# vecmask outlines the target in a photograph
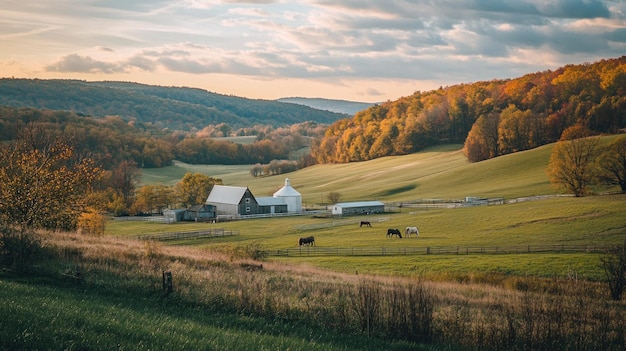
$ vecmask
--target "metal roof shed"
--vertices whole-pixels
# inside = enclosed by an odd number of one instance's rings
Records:
[[[354,215],[361,214],[384,213],[384,203],[377,201],[361,201],[359,202],[352,202],[338,203],[333,205],[332,212],[333,215]]]

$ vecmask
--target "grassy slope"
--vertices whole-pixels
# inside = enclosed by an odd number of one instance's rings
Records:
[[[317,204],[327,201],[326,196],[331,192],[340,192],[343,201],[352,201],[376,199],[383,201],[407,201],[426,198],[461,199],[468,196],[503,197],[507,198],[543,194],[552,194],[557,191],[550,185],[545,172],[551,149],[550,145],[477,163],[468,163],[460,149],[461,145],[449,145],[431,149],[411,155],[387,157],[365,162],[318,165],[287,174],[269,177],[255,178],[250,175],[248,166],[189,165],[177,162],[174,166],[158,169],[145,169],[143,183],[160,182],[172,184],[179,180],[185,172],[200,172],[222,179],[226,185],[247,186],[257,196],[267,196],[284,184],[284,177],[290,177],[293,186],[302,194],[304,204]]]
[[[579,244],[585,245],[622,243],[626,228],[622,209],[626,199],[623,195],[585,198],[561,198],[500,206],[447,210],[418,210],[404,209],[404,213],[393,213],[371,218],[376,222],[373,229],[357,228],[359,218],[332,220],[305,217],[265,219],[218,224],[217,226],[240,231],[242,235],[189,244],[213,248],[258,243],[265,249],[276,249],[293,247],[301,235],[316,235],[318,245],[329,247],[442,246],[506,246]],[[283,184],[284,177],[289,177],[293,185],[303,196],[304,204],[324,203],[330,191],[340,192],[344,201],[377,199],[386,202],[433,198],[461,199],[467,196],[502,197],[507,199],[559,192],[548,181],[545,171],[551,150],[550,145],[477,163],[468,163],[457,145],[436,148],[412,155],[384,158],[366,162],[331,165],[319,165],[281,176],[254,178],[242,169],[233,169],[232,174],[223,166],[195,166],[194,171],[201,171],[222,178],[225,184],[248,186],[256,196],[267,196]],[[488,257],[484,256],[459,258],[422,256],[411,258],[298,258],[326,268],[350,271],[356,265],[369,272],[392,274],[423,274],[425,267],[431,274],[467,274],[493,271],[516,275],[563,276],[575,272],[591,279],[602,278],[597,255],[571,254],[554,257],[531,255]],[[114,223],[107,228],[109,233],[125,235],[180,230],[192,230],[207,225],[187,224],[172,226],[144,223]],[[422,232],[420,239],[412,241],[389,241],[384,236],[387,227],[401,228],[418,224]],[[606,137],[603,142],[609,142],[616,137]]]
[[[550,183],[545,172],[553,145],[551,144],[534,149],[503,156],[477,163],[469,163],[461,151],[461,145],[449,145],[432,148],[422,152],[403,156],[386,157],[366,162],[317,165],[294,172],[276,176],[255,178],[249,174],[250,165],[225,166],[215,165],[191,165],[178,162],[173,166],[157,169],[145,169],[143,183],[161,182],[171,184],[181,179],[185,172],[199,172],[222,179],[225,185],[248,186],[255,196],[269,196],[284,184],[284,178],[289,177],[295,189],[302,193],[304,204],[317,204],[326,202],[328,193],[337,192],[342,195],[341,201],[378,200],[386,202],[409,201],[417,199],[462,199],[468,196],[497,197],[511,198],[560,193]],[[603,144],[613,141],[617,136],[603,137]]]

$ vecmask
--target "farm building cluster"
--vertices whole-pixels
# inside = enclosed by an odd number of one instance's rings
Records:
[[[291,186],[290,178],[286,178],[284,186],[269,197],[255,197],[248,187],[214,185],[205,203],[192,206],[186,209],[167,209],[163,213],[168,222],[189,221],[214,221],[222,219],[239,219],[249,217],[298,214],[303,212],[301,194]],[[333,206],[332,215],[348,215],[378,213],[384,212],[384,203],[377,201],[365,201],[350,203],[338,203]]]

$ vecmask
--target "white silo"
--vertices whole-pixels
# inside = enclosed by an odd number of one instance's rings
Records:
[[[285,185],[279,190],[273,194],[273,197],[278,198],[282,198],[287,205],[288,213],[298,213],[302,212],[302,198],[300,193],[294,189],[291,185],[290,179],[286,177],[285,181]]]

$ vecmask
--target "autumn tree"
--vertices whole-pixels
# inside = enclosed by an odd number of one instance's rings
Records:
[[[68,230],[76,229],[78,218],[84,211],[86,206],[85,199],[95,181],[101,174],[101,169],[97,167],[92,159],[78,154],[68,141],[60,137],[51,137],[38,124],[31,124],[22,130],[15,141],[0,145],[0,216],[0,222],[15,224],[23,227]]]
[[[206,200],[214,185],[221,185],[222,181],[221,179],[208,176],[201,173],[186,173],[182,179],[175,186],[175,191],[179,201],[182,205],[187,206],[198,204],[202,204],[206,202]]]
[[[592,132],[585,127],[578,125],[569,128],[564,131],[560,141],[555,144],[552,151],[547,170],[547,173],[552,183],[557,186],[565,189],[578,197],[585,196],[596,175],[595,161],[598,151],[599,138],[590,136]]]
[[[135,193],[136,188],[140,181],[141,175],[141,170],[137,167],[137,163],[134,161],[130,161],[124,160],[113,170],[111,178],[111,186],[122,199],[126,209],[129,209],[133,205]]]
[[[80,233],[100,236],[104,234],[106,223],[105,216],[101,214],[97,209],[89,208],[79,216],[77,228]]]
[[[620,137],[610,144],[607,148],[603,150],[599,158],[599,171],[598,178],[601,183],[608,185],[616,185],[620,186],[621,192],[626,194],[626,137]]]
[[[161,213],[163,209],[168,208],[175,201],[174,190],[171,186],[161,184],[151,185],[153,184],[143,186],[136,191],[135,200],[132,208],[133,212],[140,213],[155,213],[153,212]]]
[[[499,156],[498,139],[499,141],[498,130],[500,116],[496,113],[490,113],[490,114],[479,117],[472,127],[466,138],[463,151],[470,162],[476,162]]]

